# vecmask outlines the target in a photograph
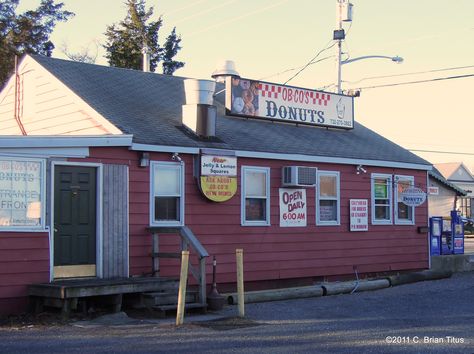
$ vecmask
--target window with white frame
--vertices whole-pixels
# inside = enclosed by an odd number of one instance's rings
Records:
[[[151,207],[151,217],[150,224],[156,226],[177,226],[184,225],[184,165],[180,163],[162,162],[151,162],[151,199],[150,203]]]
[[[270,168],[256,167],[242,166],[242,210],[241,214],[242,216],[241,225],[256,226],[263,226],[270,225]]]
[[[0,157],[0,230],[43,230],[45,227],[45,161],[38,159],[18,158]]]
[[[319,225],[340,225],[340,181],[339,172],[327,171],[318,171],[317,176],[318,176],[316,192],[317,200],[317,210],[316,223]]]
[[[371,194],[372,224],[392,224],[392,176],[383,174],[371,174]]]
[[[405,204],[401,202],[401,193],[407,188],[414,186],[414,176],[405,176],[395,175],[395,198],[396,203],[395,214],[395,224],[414,224],[414,207]]]

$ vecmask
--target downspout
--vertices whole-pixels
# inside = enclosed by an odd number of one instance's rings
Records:
[[[19,93],[20,87],[20,83],[18,69],[18,58],[15,54],[15,74],[14,72],[15,77],[14,106],[14,118],[18,125],[20,129],[23,136],[24,136],[28,135],[23,125],[19,116],[20,106],[21,102]]]

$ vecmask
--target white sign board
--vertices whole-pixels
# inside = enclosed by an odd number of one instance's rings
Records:
[[[400,193],[400,197],[401,202],[408,206],[416,207],[421,205],[425,202],[426,198],[426,193],[422,190],[420,188],[412,187],[408,187],[410,188],[406,188]]]
[[[428,194],[431,195],[439,195],[439,187],[435,187],[431,186],[432,187],[428,187]]]
[[[368,199],[350,199],[350,231],[368,231]]]
[[[38,227],[42,225],[42,214],[43,210],[41,206],[42,197],[41,193],[43,180],[43,167],[41,161],[17,159],[0,159],[0,227]]]
[[[237,176],[237,158],[234,156],[225,156],[205,155],[201,155],[201,176],[224,176],[233,177]]]
[[[233,78],[229,77],[226,82],[226,107],[229,114],[234,115],[282,121],[298,124],[305,124],[350,129],[354,128],[354,120],[353,97],[332,93],[289,86],[284,86],[272,83],[239,78]]]
[[[292,189],[280,188],[279,191],[280,219],[280,227],[303,227],[307,226],[307,217],[306,194],[306,189]]]

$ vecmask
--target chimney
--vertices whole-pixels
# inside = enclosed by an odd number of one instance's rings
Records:
[[[186,79],[184,82],[185,95],[186,99],[186,104],[182,106],[182,123],[197,135],[204,138],[214,137],[216,133],[216,107],[212,105],[213,103],[213,97],[216,85],[215,81],[194,79]]]
[[[143,71],[146,72],[150,72],[150,54],[148,46],[145,43],[142,49],[143,59]]]

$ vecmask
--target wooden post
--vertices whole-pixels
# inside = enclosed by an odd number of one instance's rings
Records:
[[[236,253],[237,275],[237,283],[238,303],[239,317],[244,317],[245,315],[244,304],[244,289],[243,266],[243,249],[236,249]]]
[[[184,321],[185,304],[186,294],[186,290],[188,273],[189,257],[189,251],[182,251],[181,268],[179,287],[178,300],[177,312],[176,323],[177,326],[182,325]]]

